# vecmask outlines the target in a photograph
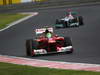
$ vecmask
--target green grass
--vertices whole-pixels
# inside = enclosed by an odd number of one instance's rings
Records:
[[[1,29],[7,26],[7,24],[8,24],[19,19],[24,17],[28,15],[20,14],[0,14],[0,29]]]
[[[17,65],[13,64],[3,63],[0,62],[0,75],[100,75],[100,72],[95,72],[83,71],[79,71],[65,70],[55,69],[45,68],[35,67],[27,66]]]

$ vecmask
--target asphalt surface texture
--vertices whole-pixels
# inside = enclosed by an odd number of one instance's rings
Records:
[[[29,57],[27,58],[40,59],[56,61],[73,62],[85,63],[100,64],[100,9],[99,11],[100,7],[99,5],[97,6],[92,6],[78,7],[70,8],[74,11],[76,11],[80,14],[78,15],[82,15],[84,19],[84,25],[79,27],[73,28],[55,29],[54,28],[54,32],[58,34],[58,35],[65,36],[69,36],[71,37],[74,50],[75,51],[71,54],[59,54],[51,55],[41,56]],[[42,28],[46,26],[52,26],[55,22],[56,19],[64,17],[66,13],[67,7],[63,7],[65,8],[48,9],[44,10],[25,9],[21,10],[15,10],[10,13],[22,12],[26,12],[25,11],[29,12],[33,12],[36,11],[40,13],[38,15],[31,18],[12,27],[4,31],[0,32],[0,54],[4,55],[19,56],[24,57],[28,57],[26,56],[26,52],[25,45],[26,39],[30,39],[35,38],[35,34],[34,30],[37,28]]]

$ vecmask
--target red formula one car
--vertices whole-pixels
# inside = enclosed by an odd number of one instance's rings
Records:
[[[32,56],[39,55],[43,54],[42,55],[46,54],[57,53],[65,52],[68,53],[72,53],[73,51],[71,40],[69,37],[62,37],[57,35],[53,33],[53,28],[43,28],[41,29],[37,29],[35,30],[37,38],[36,39],[32,39],[26,40],[26,50],[27,56]]]

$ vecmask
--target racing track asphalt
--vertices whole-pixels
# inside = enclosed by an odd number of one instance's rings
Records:
[[[52,60],[57,61],[74,62],[85,63],[100,64],[100,9],[99,11],[100,7],[98,4],[98,6],[94,6],[76,7],[70,9],[80,12],[78,13],[84,17],[84,23],[85,25],[78,28],[70,28],[60,29],[56,30],[55,28],[55,33],[60,34],[58,35],[69,36],[73,39],[72,40],[74,51],[74,53],[72,54],[59,54],[43,56],[32,57],[30,58],[39,59]],[[25,51],[25,40],[27,39],[34,38],[35,36],[34,29],[44,27],[46,25],[50,26],[54,24],[55,23],[55,19],[60,18],[63,16],[65,16],[65,14],[67,7],[63,8],[52,9],[42,10],[38,10],[28,9],[12,11],[13,12],[32,11],[38,11],[39,13],[39,15],[33,17],[12,27],[2,32],[0,32],[0,54],[7,55],[18,56],[27,57]]]

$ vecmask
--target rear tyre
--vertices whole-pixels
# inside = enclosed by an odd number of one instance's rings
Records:
[[[81,16],[77,17],[79,18],[79,25],[83,25],[84,24],[83,21],[83,17]]]
[[[32,56],[32,44],[33,40],[31,39],[27,40],[26,41],[26,55],[28,56]]]
[[[79,18],[77,16],[74,20],[74,22],[79,22]],[[79,27],[80,24],[76,25],[75,26],[75,27]]]

